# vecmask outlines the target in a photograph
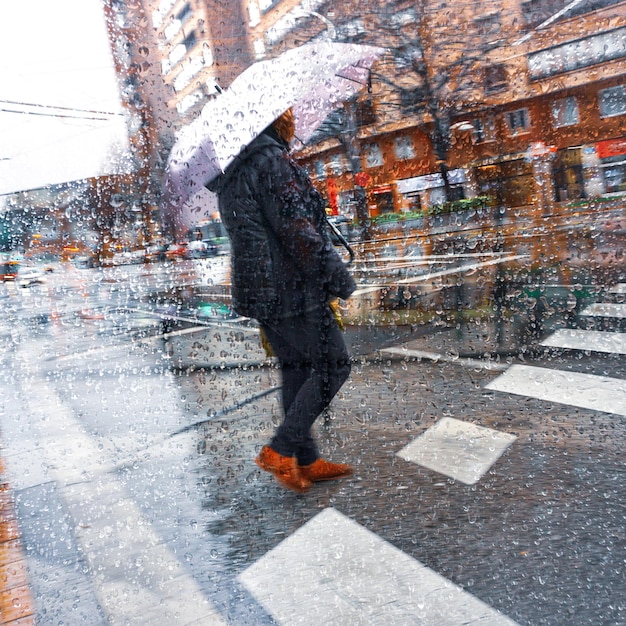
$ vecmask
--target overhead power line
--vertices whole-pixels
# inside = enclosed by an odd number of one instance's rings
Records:
[[[0,99],[0,106],[0,111],[17,114],[31,115],[62,118],[94,120],[107,121],[113,117],[123,116],[123,113],[78,108],[17,101]],[[24,108],[8,108],[1,105],[10,105],[13,107],[26,107]]]

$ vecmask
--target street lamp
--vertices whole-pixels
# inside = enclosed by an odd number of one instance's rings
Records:
[[[301,8],[297,12],[297,17],[314,17],[318,19],[324,23],[327,29],[329,37],[331,41],[335,41],[337,36],[336,28],[332,22],[325,16],[315,11],[311,11]]]

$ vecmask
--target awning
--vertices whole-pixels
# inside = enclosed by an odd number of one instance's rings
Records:
[[[426,175],[396,181],[398,191],[403,194],[422,191],[434,188],[444,187],[444,182],[441,173],[434,173]],[[466,182],[465,170],[461,169],[449,170],[448,175],[450,184],[461,184]]]

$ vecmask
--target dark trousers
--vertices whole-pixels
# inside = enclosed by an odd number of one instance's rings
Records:
[[[262,328],[279,362],[282,376],[282,398],[284,418],[269,445],[274,450],[284,456],[296,456],[299,465],[308,465],[318,459],[318,451],[311,432],[315,420],[325,409],[347,379],[351,368],[349,356],[342,334],[329,306],[303,315],[270,323],[262,322]]]

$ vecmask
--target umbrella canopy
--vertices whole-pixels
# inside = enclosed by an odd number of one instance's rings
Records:
[[[258,62],[248,68],[234,80],[230,87],[207,103],[198,117],[181,131],[168,159],[165,181],[166,199],[170,209],[179,210],[197,191],[223,172],[244,148],[288,108],[293,107],[297,138],[304,144],[334,108],[367,86],[371,66],[385,52],[384,48],[343,43],[326,42],[304,45],[290,50],[275,58]]]

